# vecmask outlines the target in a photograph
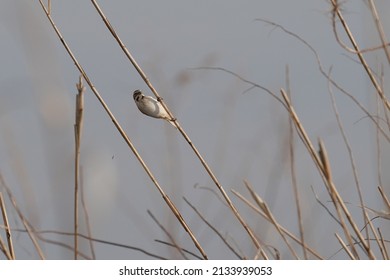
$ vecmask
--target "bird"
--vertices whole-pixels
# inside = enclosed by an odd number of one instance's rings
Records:
[[[176,128],[177,128],[177,126],[174,121],[176,119],[172,119],[167,112],[160,102],[154,98],[150,96],[146,96],[138,89],[134,91],[133,96],[136,105],[140,111],[144,114],[154,118],[158,118],[167,120],[170,124]]]

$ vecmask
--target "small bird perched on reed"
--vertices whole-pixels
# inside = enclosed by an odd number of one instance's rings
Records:
[[[135,102],[139,110],[144,114],[154,118],[158,118],[167,120],[167,121],[176,128],[178,127],[176,125],[164,108],[160,102],[154,98],[150,96],[146,96],[138,89],[134,91],[133,96]]]

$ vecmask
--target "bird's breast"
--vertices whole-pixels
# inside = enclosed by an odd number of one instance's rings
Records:
[[[151,100],[148,100],[144,98],[137,103],[137,104],[140,111],[145,114],[152,117],[157,118],[161,118],[161,109],[158,103]]]

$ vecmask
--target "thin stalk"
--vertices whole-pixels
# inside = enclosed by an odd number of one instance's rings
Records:
[[[77,260],[78,244],[78,205],[79,175],[80,165],[79,167],[80,155],[80,147],[83,122],[84,100],[84,96],[85,88],[82,83],[82,75],[79,78],[79,83],[76,85],[78,92],[76,96],[75,117],[74,134],[75,132],[75,175],[74,204],[74,233],[75,231],[74,240],[74,259]]]
[[[212,229],[223,242],[229,249],[229,250],[235,254],[238,259],[243,260],[244,258],[233,248],[222,234],[209,222],[205,219],[198,209],[194,206],[184,197],[183,198],[184,200],[195,212],[207,226]]]
[[[270,222],[274,225],[277,231],[282,238],[285,243],[292,254],[296,259],[300,259],[299,258],[293,247],[291,245],[287,239],[286,236],[282,230],[268,206],[262,198],[254,191],[252,186],[246,181],[244,181],[244,183],[249,192],[256,203],[263,212],[268,218]]]
[[[389,109],[390,111],[390,103],[387,99],[383,91],[367,63],[362,53],[359,48],[358,44],[354,38],[352,33],[340,10],[338,0],[331,0],[334,15],[337,15],[355,51],[364,69],[368,75],[374,87],[388,111]],[[335,20],[332,21],[335,22]]]
[[[342,239],[336,232],[335,235],[341,245],[345,251],[349,256],[352,260],[356,260],[356,259],[352,253],[350,251],[347,246]]]
[[[378,232],[379,232],[380,240],[382,244],[383,252],[384,258],[385,260],[389,260],[389,255],[387,251],[383,236],[381,231],[380,228],[377,228]]]
[[[0,184],[4,186],[3,187],[7,193],[8,196],[12,204],[23,224],[35,248],[40,258],[44,261],[45,257],[41,248],[37,240],[35,235],[34,230],[22,212],[19,208],[16,202],[16,200],[12,193],[10,189],[7,185],[1,173],[0,174]]]
[[[285,228],[282,225],[278,224],[278,226],[282,232],[289,236],[292,239],[297,243],[302,246],[305,246],[309,252],[310,253],[317,258],[322,260],[324,258],[318,254],[316,251],[307,245],[302,243],[301,239],[295,236]],[[269,222],[272,222],[268,216],[261,210],[257,207],[241,194],[234,190],[231,192],[246,204],[253,210],[258,214],[260,215]]]
[[[294,134],[293,123],[290,117],[289,120],[289,141],[290,163],[290,167],[292,186],[294,194],[295,202],[297,210],[298,225],[299,227],[301,241],[303,245],[302,248],[305,259],[308,259],[307,250],[305,245],[304,236],[304,232],[302,215],[300,199],[296,174],[295,163],[294,139]],[[286,69],[286,81],[287,93],[291,98],[290,81],[289,68],[287,64]]]
[[[289,98],[283,89],[280,90],[284,99],[289,110],[291,118],[292,118],[301,138],[318,169],[327,187],[327,189],[333,201],[339,216],[340,222],[342,223],[344,231],[346,236],[350,236],[349,230],[347,228],[343,220],[341,213],[339,213],[339,205],[347,218],[355,233],[358,237],[366,252],[370,259],[374,259],[375,258],[372,251],[366,242],[359,230],[344,202],[338,192],[332,180],[329,163],[326,157],[326,152],[320,140],[320,150],[322,157],[318,154],[317,154],[315,149],[299,119],[291,103]]]
[[[85,223],[87,228],[87,233],[89,237],[92,238],[92,233],[90,221],[88,212],[84,197],[84,190],[83,185],[84,187],[83,180],[83,170],[81,166],[80,168],[80,197],[81,203],[83,210],[85,219]],[[93,242],[92,242],[90,238],[89,243],[91,252],[91,257],[92,259],[96,259],[96,256]]]
[[[0,206],[2,214],[7,239],[8,247],[9,254],[11,259],[15,259],[14,246],[13,248],[12,237],[12,232],[9,225],[8,218],[6,210],[3,195],[1,191],[0,194]]]
[[[379,17],[375,4],[373,0],[369,0],[368,2],[377,28],[382,45],[387,59],[389,64],[390,64],[390,52],[388,47],[387,40],[385,33],[383,29],[383,26]]]
[[[169,232],[158,220],[153,214],[150,210],[147,210],[147,212],[149,215],[153,220],[167,236],[169,238],[173,245],[173,247],[175,247],[179,253],[183,258],[183,259],[188,260],[187,256],[184,253],[180,246],[179,246],[174,238]]]

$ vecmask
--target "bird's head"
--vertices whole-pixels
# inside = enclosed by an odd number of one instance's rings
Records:
[[[137,89],[137,90],[134,91],[133,96],[134,100],[137,101],[138,101],[143,98],[143,95],[141,91]]]

